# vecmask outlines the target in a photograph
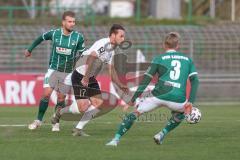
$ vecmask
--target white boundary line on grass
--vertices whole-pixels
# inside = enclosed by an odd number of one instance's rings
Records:
[[[26,127],[29,125],[27,124],[1,124],[0,127]],[[108,121],[110,122],[93,122],[91,123],[98,124],[118,124],[121,122],[112,122]],[[157,123],[164,122],[166,121],[136,121],[136,123]],[[226,121],[223,120],[218,120],[214,121],[209,121],[206,123],[221,123]],[[50,126],[53,124],[47,123],[42,124],[45,126]],[[240,122],[240,118],[239,120],[235,120],[235,122]],[[73,120],[72,122],[74,122]],[[203,123],[205,123],[204,121]],[[190,123],[189,125],[191,125]]]
[[[2,124],[4,125],[0,125],[0,127],[24,127],[28,125],[25,124]]]
[[[197,107],[199,104],[200,108],[202,104],[203,106],[207,105],[211,105],[215,106],[220,105],[220,106],[225,105],[240,105],[240,102],[196,102]]]

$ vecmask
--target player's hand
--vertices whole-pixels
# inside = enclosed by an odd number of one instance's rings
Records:
[[[127,111],[129,107],[134,106],[135,106],[135,103],[131,101],[130,101],[125,105],[123,107],[123,111],[126,112]]]
[[[135,106],[135,103],[131,101],[129,101],[128,104],[130,106]]]
[[[184,106],[184,114],[186,115],[190,115],[192,110],[193,105],[191,104],[193,103],[187,102]]]
[[[126,112],[130,106],[127,104],[123,106],[123,111]]]
[[[27,50],[25,50],[24,54],[25,58],[26,58],[31,56],[31,52],[30,52]]]
[[[88,86],[89,82],[89,78],[88,78],[84,76],[81,81],[82,85],[86,87]]]

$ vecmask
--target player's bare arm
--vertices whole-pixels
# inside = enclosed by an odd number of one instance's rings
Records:
[[[128,86],[127,86],[120,82],[120,81],[117,74],[115,69],[113,65],[109,64],[108,67],[109,73],[111,76],[112,81],[122,90],[126,93],[130,92],[129,91]]]
[[[90,76],[90,72],[91,72],[92,65],[96,59],[97,57],[97,55],[95,51],[91,52],[91,53],[88,57],[86,62],[87,68],[85,75],[81,81],[81,82],[83,85],[84,86],[88,86]]]

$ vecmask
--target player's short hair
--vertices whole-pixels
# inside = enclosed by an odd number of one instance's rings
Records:
[[[180,37],[179,33],[175,32],[172,32],[168,33],[165,37],[164,41],[164,45],[169,48],[173,48],[172,49],[176,48],[179,43],[180,39]]]
[[[117,34],[119,29],[120,30],[121,30],[125,31],[124,27],[122,25],[118,24],[113,24],[111,28],[110,27],[109,36],[111,36],[111,34],[114,34],[112,33]]]
[[[75,18],[75,13],[71,11],[65,11],[62,16],[62,20],[66,20],[64,19],[68,16],[74,18]]]

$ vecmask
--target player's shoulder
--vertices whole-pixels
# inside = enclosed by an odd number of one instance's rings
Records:
[[[106,44],[110,43],[110,39],[108,38],[102,38],[100,39],[96,41],[95,41],[94,45],[100,47],[105,47]]]
[[[164,53],[160,53],[162,54],[158,54],[152,58],[155,60],[159,60],[163,58],[163,57],[167,55]]]
[[[76,37],[79,41],[77,42],[83,42],[84,40],[84,35],[80,32],[74,30],[73,32],[72,30],[72,37]]]
[[[102,38],[98,40],[94,43],[103,44],[105,45],[106,43],[110,43],[110,39],[108,38]]]
[[[52,33],[57,31],[59,29],[57,28],[52,28],[44,32],[44,34],[47,33]]]
[[[61,28],[53,28],[49,30],[48,33],[50,33],[52,36],[61,35]]]
[[[73,31],[73,34],[77,35],[81,37],[84,37],[83,33],[82,33],[78,31]]]
[[[184,57],[191,63],[193,62],[192,58],[187,54],[180,52],[179,53],[180,55]]]
[[[61,28],[53,28],[49,31],[53,32],[57,32],[61,33]]]
[[[152,58],[152,63],[160,63],[162,59],[162,54],[159,54],[155,56]]]
[[[175,55],[176,59],[180,59],[185,60],[191,62],[192,62],[192,60],[188,55],[188,54],[178,51],[175,52],[173,58]]]

